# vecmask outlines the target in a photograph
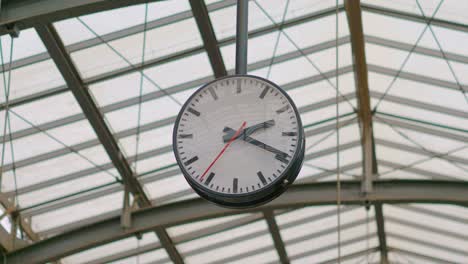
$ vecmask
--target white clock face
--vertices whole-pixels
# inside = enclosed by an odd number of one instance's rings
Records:
[[[196,92],[183,107],[174,129],[174,149],[180,166],[186,177],[200,187],[211,192],[227,195],[237,195],[253,193],[263,189],[280,180],[293,161],[301,146],[302,128],[296,109],[287,95],[271,83],[259,78],[250,76],[233,76],[212,82]]]

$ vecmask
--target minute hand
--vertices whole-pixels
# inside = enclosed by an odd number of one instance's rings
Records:
[[[249,136],[255,132],[256,131],[262,128],[268,128],[274,126],[275,124],[274,120],[268,120],[268,121],[257,124],[244,129],[235,139],[241,137],[241,138]],[[225,143],[230,140],[230,138],[234,135],[230,133],[227,133],[229,134],[223,136],[223,140]],[[225,127],[223,131],[224,132],[230,132],[230,128],[226,127]]]
[[[285,163],[289,162],[286,158],[290,156],[286,153],[281,151],[273,147],[255,139],[249,136],[241,136],[240,138],[249,143],[275,154],[275,158]],[[227,127],[226,129],[225,127],[225,132],[232,137],[236,131],[232,129]]]

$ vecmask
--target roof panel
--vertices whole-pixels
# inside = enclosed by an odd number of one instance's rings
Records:
[[[368,35],[382,37],[382,38],[394,40],[410,44],[414,44],[418,38],[419,35],[423,32],[424,26],[423,24],[398,18],[371,13],[363,10],[362,15],[364,35]],[[387,30],[382,30],[383,27]]]
[[[99,146],[78,152],[84,157],[79,156],[74,153],[64,155],[57,158],[51,159],[16,169],[16,174],[18,175],[17,188],[28,186],[48,180],[54,179],[69,174],[78,172],[109,162],[109,160],[102,146]],[[14,179],[11,177],[3,177],[3,182],[5,190],[14,190],[15,186]],[[101,169],[97,168],[98,172]]]
[[[40,231],[49,229],[66,224],[75,222],[121,208],[123,201],[123,191],[121,191],[82,203],[74,204],[70,206],[62,208],[61,209],[38,215],[32,217],[32,226],[35,231]]]
[[[135,65],[142,62],[142,51],[144,34],[141,33],[104,43],[99,45],[72,53],[72,56],[83,77],[87,78],[121,68]],[[153,29],[147,31],[146,38],[145,61],[159,58],[166,55],[197,46],[201,45],[201,39],[194,19],[190,18],[182,21]],[[96,60],[90,59],[96,54],[100,54],[100,60]],[[176,34],[183,29],[187,30],[187,34]]]
[[[168,264],[172,263],[167,253],[164,249],[157,249],[159,250],[154,250],[147,253],[141,254],[134,257],[127,258],[116,261],[109,262],[109,264],[144,264],[149,263]]]
[[[63,259],[62,260],[64,264],[71,264],[88,262],[108,256],[115,254],[115,252],[119,252],[131,249],[136,249],[143,246],[153,243],[158,243],[159,241],[155,234],[151,232],[142,235],[141,239],[137,239],[136,237],[132,237],[120,240],[101,246],[88,250],[69,256]],[[160,251],[159,254],[164,255]],[[131,263],[130,261],[126,263]]]
[[[273,246],[273,242],[268,230],[266,222],[262,220],[249,224],[212,235],[208,237],[201,238],[180,244],[176,246],[185,258],[188,263],[197,263],[205,261],[208,259],[212,262],[222,260],[238,254],[242,252],[253,250],[267,246]],[[259,235],[252,236],[254,233]],[[259,234],[263,232],[263,236]]]
[[[71,194],[78,193],[82,191],[86,191],[91,189],[109,184],[114,182],[117,180],[111,175],[118,175],[114,169],[103,172],[101,172],[81,177],[80,178],[53,185],[50,185],[39,190],[25,193],[18,196],[19,204],[23,207],[29,207],[34,205],[38,205],[42,203],[48,202],[65,197]]]
[[[16,99],[45,91],[49,89],[63,86],[66,84],[52,60],[46,60],[40,62],[28,65],[11,71],[10,101]],[[4,103],[5,99],[4,82],[0,81],[0,102]]]
[[[45,47],[38,36],[34,29],[27,29],[23,30],[18,38],[14,38],[13,42],[13,55],[10,59],[11,49],[11,42],[12,38],[7,35],[1,37],[2,47],[3,64],[8,65],[11,59],[13,62],[25,58],[42,53],[46,51]]]

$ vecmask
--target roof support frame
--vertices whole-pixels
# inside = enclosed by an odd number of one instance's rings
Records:
[[[353,58],[353,62],[355,75],[356,93],[358,100],[358,114],[361,133],[363,167],[362,186],[362,190],[365,195],[372,192],[372,183],[374,178],[378,173],[378,169],[372,121],[373,115],[370,104],[370,96],[368,80],[368,72],[366,59],[365,46],[362,17],[361,4],[359,0],[345,0],[345,8],[347,16],[350,33]],[[374,206],[377,229],[377,234],[379,239],[380,261],[381,264],[389,264],[385,229],[384,228],[384,220],[381,204],[375,204]]]
[[[151,206],[151,202],[136,178],[128,162],[125,158],[110,130],[107,126],[102,115],[73,63],[72,59],[67,52],[63,43],[52,24],[36,25],[36,30],[58,68],[81,108],[94,130],[113,164],[118,171],[126,188],[130,191],[140,207],[146,207]],[[159,226],[155,231],[171,259],[175,263],[183,263],[182,258],[177,251],[165,229]]]
[[[414,14],[406,12],[383,7],[380,7],[376,5],[366,3],[361,5],[364,11],[370,12],[382,15],[390,16],[402,19],[407,20],[423,23],[427,23],[429,18]],[[433,18],[435,19],[431,19],[431,25],[438,26],[450,29],[464,32],[468,32],[468,26],[462,24],[441,19]]]
[[[382,114],[376,113],[374,121],[380,123],[387,124],[405,129],[413,130],[414,131],[439,137],[444,138],[450,139],[464,143],[468,142],[468,136],[463,135],[460,133],[453,133],[446,130],[438,129],[432,128],[434,127],[425,126],[412,122],[402,121],[401,119],[393,118],[388,117]]]
[[[273,210],[278,209],[295,208],[312,205],[318,205],[335,204],[336,194],[336,187],[334,182],[302,185],[293,185],[288,192],[279,198],[262,207],[240,211],[215,206],[201,199],[194,199],[158,207],[153,207],[133,213],[133,226],[125,231],[120,228],[120,220],[119,216],[50,238],[14,252],[6,256],[9,264],[24,263],[24,260],[31,260],[33,255],[40,262],[52,260],[112,241],[130,236],[134,234],[151,230],[158,226],[168,226],[177,225],[198,220],[268,209]],[[365,199],[360,193],[360,182],[342,182],[342,188],[343,204],[355,204],[362,205],[366,199],[373,203],[377,202],[386,203],[443,203],[468,206],[468,183],[463,182],[391,180],[392,181],[374,182],[374,191]]]
[[[395,171],[401,170],[405,171],[434,180],[442,180],[455,181],[459,181],[460,179],[454,176],[442,174],[413,167],[409,167],[406,165],[393,162],[385,160],[379,159],[379,164],[383,166],[389,167],[393,169],[395,169]]]
[[[437,243],[435,243],[417,238],[411,237],[406,235],[389,232],[388,231],[388,236],[394,238],[407,242],[424,246],[433,249],[437,250],[441,250],[445,252],[449,252],[454,254],[466,256],[466,251]]]
[[[227,71],[219,48],[217,39],[209,16],[207,7],[204,1],[194,0],[189,0],[190,4],[192,8],[193,15],[197,23],[198,28],[201,36],[203,40],[205,49],[208,55],[214,74],[216,78],[222,77],[227,75]]]
[[[38,130],[46,130],[69,124],[73,122],[77,122],[81,120],[85,120],[85,116],[81,113],[76,115],[70,116],[61,119],[38,125],[38,128],[29,128],[15,132],[11,135],[11,139],[15,139],[31,135],[35,133],[39,133]],[[152,100],[163,97],[167,94],[175,94],[201,85],[214,79],[210,75],[196,80],[180,84],[165,89],[165,93],[158,91],[151,92],[142,96],[142,102],[146,102]],[[304,79],[295,81],[284,85],[284,89],[289,90],[294,88],[324,80],[324,76],[328,78],[335,76],[335,70],[325,72],[323,75],[318,74]],[[138,96],[127,100],[108,105],[101,107],[101,111],[103,114],[134,105],[140,102]],[[304,54],[310,54],[322,51],[333,46],[335,41],[329,41],[303,49]],[[276,57],[275,63],[279,63],[298,58],[301,56],[300,52],[294,51]],[[266,59],[248,65],[248,70],[256,70],[269,66],[271,59]],[[338,74],[344,74],[352,71],[352,68],[348,66],[344,66],[338,70]],[[340,45],[348,43],[348,38],[342,38],[340,41]],[[233,73],[233,71],[229,71],[229,73]],[[0,140],[4,138],[1,136]]]
[[[88,225],[90,225],[103,220],[116,216],[120,214],[120,210],[113,211],[87,219],[78,223],[72,223],[46,230],[39,232],[42,237],[48,237],[53,236],[57,234],[62,233]],[[324,177],[332,175],[337,172],[334,170],[330,170],[314,175],[307,176],[297,182],[306,184],[309,183],[316,183],[317,180]],[[362,165],[359,163],[354,163],[340,168],[343,172],[357,168]],[[179,197],[179,199],[181,195],[184,195],[187,190],[175,193],[174,197],[175,196]],[[174,172],[167,172],[173,175]],[[158,200],[167,200],[159,198]]]
[[[280,260],[281,264],[288,264],[290,263],[283,240],[280,233],[279,228],[276,221],[275,216],[272,210],[268,210],[264,211],[264,217],[267,223],[269,231],[272,237],[276,250],[278,253]]]
[[[401,253],[401,254],[410,256],[434,262],[446,263],[450,263],[450,261],[443,259],[437,258],[430,256],[425,255],[411,251],[394,247],[389,247],[389,250],[390,252]]]
[[[117,192],[123,190],[123,187],[119,184],[115,183],[111,185],[106,185],[106,187],[101,190],[95,190],[86,194],[81,195],[74,198],[72,197],[67,197],[67,199],[60,200],[42,205],[35,208],[28,209],[24,209],[20,213],[24,216],[31,217],[37,215],[46,213],[53,210],[57,210],[74,204],[80,203],[94,199]],[[174,170],[167,171],[159,175],[152,177],[141,178],[138,180],[142,183],[148,183],[156,181],[160,179],[166,179],[173,176],[180,174],[179,168],[172,169]],[[305,155],[304,161],[310,160],[333,154],[335,150],[335,147],[332,147],[316,152]],[[349,143],[341,145],[341,150],[345,150],[357,147],[360,145],[360,141],[354,141]],[[334,129],[334,123],[329,129]],[[143,159],[146,158],[142,155],[138,155]],[[314,135],[310,132],[305,134]],[[168,151],[173,151],[170,147]],[[161,198],[158,202],[162,202]]]
[[[2,5],[0,16],[0,35],[6,34],[10,31],[8,27],[15,24],[19,30],[21,30],[33,27],[39,24],[52,23],[52,22],[69,18],[112,9],[149,2],[159,1],[161,0],[115,0],[111,1],[101,0],[79,0],[67,1],[45,0],[25,0],[21,1],[8,1]]]
[[[140,64],[120,69],[115,70],[111,72],[92,77],[84,80],[87,85],[89,85],[127,74],[132,72],[163,64],[171,61],[185,57],[202,53],[204,50],[204,46],[199,46],[160,58],[158,58],[151,60],[146,60],[144,64]],[[306,22],[315,20],[334,13],[336,9],[332,8],[315,13],[302,16],[286,21],[280,25],[272,25],[253,30],[249,34],[249,38],[260,36],[276,31],[280,27],[284,29],[290,27]],[[34,95],[30,95],[20,98],[11,100],[9,105],[12,107],[33,101],[40,98],[44,98],[69,91],[66,86],[61,86],[44,91]],[[235,37],[233,36],[219,41],[219,46],[229,45],[235,43]],[[91,47],[97,43],[101,43],[97,37],[91,43],[80,45],[80,48]],[[107,40],[107,39],[111,40],[114,36],[103,35],[102,39]],[[347,37],[344,37],[340,42],[347,43]],[[330,41],[330,45],[335,45],[335,40]],[[4,108],[4,104],[0,104],[0,110]],[[218,9],[213,6],[213,10]],[[32,61],[28,61],[27,63],[32,63]],[[152,22],[149,22],[150,27]],[[73,51],[74,48],[69,48]],[[210,4],[208,8],[210,11]],[[220,2],[224,3],[225,1]]]

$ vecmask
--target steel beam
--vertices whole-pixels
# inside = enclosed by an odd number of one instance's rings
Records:
[[[421,169],[412,167],[408,167],[408,165],[401,164],[379,159],[379,164],[394,169],[394,173],[395,172],[399,170],[406,171],[412,173],[416,175],[427,177],[428,179],[437,180],[459,181],[460,181],[460,177],[455,177],[458,175],[454,175],[456,176],[442,174],[431,171]]]
[[[347,16],[351,39],[351,46],[355,76],[356,94],[358,101],[358,115],[361,132],[363,171],[362,190],[364,193],[368,193],[372,191],[373,165],[373,159],[375,151],[375,145],[373,144],[372,113],[370,105],[370,101],[368,81],[368,74],[365,51],[365,43],[362,22],[360,4],[360,0],[347,0],[344,2]]]
[[[193,15],[195,19],[206,50],[215,76],[217,78],[222,77],[227,75],[226,68],[219,48],[217,39],[209,16],[207,7],[204,1],[196,0],[189,0],[190,4],[192,8]]]
[[[291,255],[291,260],[295,260],[302,259],[306,257],[311,257],[320,253],[331,250],[335,249],[339,246],[344,247],[360,242],[364,241],[367,239],[367,235],[362,235],[351,239],[349,239],[342,241],[339,245],[338,243],[325,246],[322,247],[317,249],[308,251],[292,256]],[[370,233],[369,236],[371,236],[375,235],[375,233]]]
[[[132,221],[133,225],[130,229],[124,230],[120,227],[120,217],[116,217],[62,234],[42,241],[7,255],[8,264],[23,263],[36,263],[45,262],[113,241],[134,235],[136,233],[146,232],[157,227],[165,227],[222,216],[253,212],[260,210],[271,210],[304,207],[302,206],[336,204],[336,184],[333,182],[302,185],[294,185],[281,197],[261,207],[248,209],[242,211],[218,207],[198,198],[170,204],[159,207],[153,207],[134,212]],[[386,203],[442,203],[460,205],[468,205],[468,183],[463,182],[393,180],[389,181],[374,181],[374,191],[366,198],[361,195],[359,182],[342,182],[342,204],[355,204],[360,205],[364,203],[366,199],[373,203],[377,202]]]
[[[269,233],[271,234],[276,250],[278,253],[280,260],[281,264],[288,264],[290,263],[286,250],[285,246],[278,227],[273,211],[269,210],[268,210],[264,212],[264,216],[266,221],[268,225]]]
[[[67,0],[63,1],[55,0],[25,0],[21,1],[8,1],[2,5],[0,16],[0,36],[9,33],[8,26],[15,25],[21,30],[33,27],[39,24],[51,23],[57,21],[69,18],[88,14],[132,5],[158,1],[159,0],[115,0],[111,1],[101,0]]]
[[[323,262],[318,263],[320,264],[334,264],[339,263],[342,261],[346,261],[351,260],[371,254],[379,251],[379,248],[377,247],[373,248],[367,249],[360,251],[342,256],[338,258],[331,259]],[[360,263],[363,261],[358,261],[360,262],[355,262],[356,264]]]
[[[446,244],[441,241],[439,243],[435,243],[431,241],[422,240],[422,239],[414,237],[410,237],[409,234],[404,234],[406,235],[389,232],[388,231],[388,236],[397,239],[402,240],[409,243],[416,244],[423,246],[427,248],[435,249],[440,250],[444,252],[455,254],[461,256],[466,256],[467,253],[466,250],[458,249],[450,247]]]
[[[106,219],[111,218],[120,214],[120,210],[116,210],[104,214],[85,219],[78,222],[75,222],[45,230],[38,233],[41,237],[49,237],[75,229],[85,226],[93,224],[97,222],[102,221]],[[300,183],[313,183],[317,182],[317,180],[327,176],[333,175],[337,170],[329,170],[315,175],[307,176],[297,182]],[[177,196],[179,198],[186,194],[184,193],[187,191],[191,191],[191,188],[183,191],[159,198],[158,201],[162,201],[169,200],[165,197],[173,196]],[[344,166],[340,168],[342,172],[360,167],[361,163],[357,163]],[[163,173],[161,177],[166,177],[167,173]],[[156,177],[160,178],[161,174]],[[336,210],[333,211],[336,212]],[[174,239],[177,240],[177,238]]]
[[[145,61],[143,65],[130,66],[86,79],[85,83],[89,85],[134,72],[166,63],[174,60],[193,55],[199,54],[204,51],[204,46],[199,46],[160,58]],[[313,13],[305,15],[288,20],[280,25],[271,25],[253,30],[249,34],[249,38],[253,38],[277,31],[279,27],[284,29],[321,18],[333,14],[336,8],[330,8]],[[11,100],[9,106],[12,107],[28,103],[37,99],[60,94],[68,91],[67,87],[63,86],[54,88],[35,94]],[[120,37],[127,34],[133,34],[143,31],[143,25],[139,25],[137,29],[131,28],[116,32],[116,36],[112,33],[102,36],[103,41],[109,41]],[[101,39],[97,38],[93,38],[86,42],[78,43],[70,46],[68,51],[73,51],[90,47],[102,43]],[[236,2],[232,0],[227,0],[207,6],[209,10],[215,10],[224,7],[224,4],[231,5]],[[222,46],[235,43],[235,37],[229,37],[219,41],[219,45]],[[168,23],[174,20],[170,19],[167,21],[161,21],[155,20],[154,25],[149,21],[148,28],[158,25]],[[344,37],[339,40],[340,46],[343,42],[348,43],[348,38]],[[327,41],[333,48],[335,41]],[[0,104],[0,110],[4,108],[4,104]],[[32,61],[27,61],[22,64],[32,63]]]
[[[377,145],[381,145],[387,147],[399,150],[422,155],[429,156],[439,155],[441,153],[431,151],[424,149],[408,145],[395,142],[383,139],[377,138],[375,141]],[[462,164],[468,164],[468,159],[466,159],[462,157],[451,155],[443,155],[445,156],[439,158],[441,159]]]
[[[86,86],[83,82],[79,74],[54,27],[51,24],[36,26],[36,30],[66,82],[79,104],[84,114],[90,123],[107,153],[114,166],[118,171],[126,187],[133,195],[140,207],[146,207],[151,206],[151,201],[145,193],[141,185],[136,178],[128,162],[125,158],[110,130],[107,126],[102,115],[94,101]],[[182,259],[172,243],[165,229],[161,227],[156,227],[155,231],[171,259],[176,263],[183,263]]]
[[[159,90],[151,92],[142,96],[141,102],[145,102],[163,97],[169,94],[173,94],[188,90],[189,89],[200,86],[214,79],[210,76],[207,76],[202,78],[173,86],[165,89],[165,93]],[[12,139],[16,139],[38,133],[42,130],[46,130],[66,125],[73,122],[77,122],[86,118],[83,114],[78,114],[66,117],[61,119],[38,125],[37,128],[29,128],[15,132],[11,136]],[[284,89],[288,90],[309,84],[324,80],[324,77],[330,78],[335,76],[336,72],[334,69],[323,73],[323,75],[319,74],[283,85]],[[134,97],[122,101],[107,105],[101,108],[102,113],[107,113],[135,105],[139,103],[139,97]],[[302,49],[305,54],[312,54],[333,47],[335,43],[334,41],[329,41],[322,43]],[[275,63],[285,62],[303,56],[297,51],[294,51],[275,57]],[[252,71],[270,66],[271,59],[266,59],[248,65],[248,69]],[[338,70],[339,75],[348,73],[352,71],[352,67],[346,66]],[[348,43],[348,38],[343,38],[338,41],[340,45]],[[1,136],[0,140],[4,140]]]
[[[402,19],[426,24],[430,20],[431,20],[431,25],[437,26],[445,28],[464,32],[468,32],[468,25],[463,24],[436,18],[431,19],[415,14],[379,6],[370,4],[362,4],[362,9],[367,12],[375,13],[381,15],[389,16]]]
[[[390,223],[394,223],[412,228],[417,229],[424,232],[435,233],[443,236],[450,237],[461,240],[462,241],[468,241],[468,236],[466,233],[460,232],[448,231],[450,230],[443,229],[437,226],[430,226],[427,224],[417,223],[410,221],[406,219],[401,219],[396,217],[390,216],[387,215],[385,219],[386,219],[386,222]],[[432,221],[426,221],[429,223]]]
[[[429,76],[412,73],[401,71],[399,72],[398,70],[384,67],[382,66],[372,64],[368,64],[368,69],[369,71],[394,77],[398,74],[399,78],[430,85],[442,88],[444,88],[456,91],[460,91],[460,87],[466,92],[468,92],[468,85],[462,85],[464,84],[458,85],[457,83],[433,78]]]
[[[144,203],[150,204],[149,200],[145,198],[144,192],[133,173],[110,130],[107,126],[102,115],[87,88],[83,82],[78,72],[64,46],[58,34],[53,26],[49,25],[37,26],[36,29],[40,37],[65,80],[80,106],[84,114],[89,121],[95,132],[99,140],[104,147],[110,159],[122,178],[125,184],[134,195],[146,201]]]
[[[66,147],[42,154],[21,160],[15,161],[15,168],[19,168],[31,165],[36,163],[55,158],[71,153],[74,151],[79,151],[96,146],[100,144],[99,140],[94,139]],[[70,122],[75,122],[80,121],[85,118],[83,114],[77,114],[72,116],[62,119],[46,123],[37,127],[29,128],[13,133],[12,138],[16,137],[16,139],[31,135],[49,129],[68,124]],[[289,90],[297,88],[323,80],[323,76],[314,76],[286,84],[282,88]],[[143,125],[139,128],[141,133],[172,124],[175,120],[175,116]],[[336,101],[334,98],[325,100],[299,108],[300,113],[304,113],[333,105]],[[106,113],[134,105],[136,98],[131,98],[122,102],[118,102],[101,108],[101,113]],[[114,136],[118,140],[135,134],[138,129],[135,127],[115,133]],[[152,100],[161,96],[162,92],[158,91],[143,96],[142,102]],[[339,102],[352,99],[356,96],[351,93],[339,98]],[[4,171],[12,170],[14,164],[4,164]],[[339,74],[350,72],[351,67],[345,67],[339,71]],[[168,88],[166,91],[174,92],[180,90],[180,86],[176,86],[177,89]],[[326,75],[328,76],[333,72],[327,72]],[[20,194],[23,191],[19,189]]]
[[[405,129],[413,130],[414,131],[439,137],[444,138],[450,139],[464,143],[468,142],[468,136],[466,136],[461,133],[454,133],[447,131],[447,129],[441,130],[443,129],[436,129],[428,126],[424,126],[413,122],[404,121],[400,119],[396,118],[390,118],[382,114],[376,113],[374,121],[384,124],[386,124],[398,127]]]
[[[412,257],[413,257],[427,261],[433,262],[446,263],[451,263],[451,261],[444,259],[438,258],[431,256],[426,255],[407,250],[394,247],[389,247],[389,251],[394,253],[398,253]]]
[[[366,42],[369,43],[382,46],[400,50],[405,51],[412,51],[413,53],[418,54],[429,56],[441,59],[446,59],[452,61],[468,64],[468,56],[460,54],[448,52],[444,51],[444,53],[437,49],[433,49],[419,46],[413,47],[413,45],[397,41],[370,35],[366,35],[365,38]],[[445,53],[445,58],[443,57]]]
[[[388,94],[386,94],[383,100],[387,102],[397,103],[398,104],[411,107],[418,108],[425,110],[452,116],[459,118],[468,119],[468,112],[455,109],[438,105],[432,104],[427,103],[407,98],[397,96]],[[370,97],[378,100],[383,97],[384,93],[379,92],[375,91],[370,91]]]
[[[345,7],[350,31],[356,87],[356,95],[358,99],[358,112],[361,134],[363,165],[362,191],[366,194],[372,192],[372,183],[374,176],[378,174],[378,169],[373,131],[372,118],[372,112],[370,104],[370,95],[368,83],[368,73],[365,50],[365,42],[363,29],[361,5],[359,0],[345,0]],[[384,220],[381,204],[375,204],[374,206],[381,259],[380,260],[381,264],[388,264],[388,255],[385,230],[384,227]]]
[[[397,205],[395,206],[408,211],[419,213],[426,215],[430,217],[435,217],[439,218],[443,220],[448,220],[461,223],[466,223],[466,218],[463,216],[457,216],[453,214],[447,213],[444,212],[435,208],[431,209],[426,208],[413,205]]]
[[[65,207],[95,199],[107,195],[121,191],[123,191],[123,186],[116,182],[116,183],[110,185],[106,184],[101,188],[95,188],[87,192],[80,192],[74,197],[70,195],[62,199],[57,199],[35,206],[21,210],[21,216],[32,217],[36,215],[43,214],[53,210],[57,210]],[[151,176],[147,177],[139,177],[139,182],[145,184],[175,176],[180,174],[180,170],[176,167],[175,169]],[[331,147],[323,150],[305,155],[304,161],[307,161],[335,153],[336,147]],[[357,147],[361,144],[358,140],[341,145],[341,150],[345,150]],[[141,160],[150,157],[157,156],[157,154],[153,154],[143,153],[138,156]],[[161,203],[169,198],[164,197],[160,197],[157,202]],[[167,147],[163,147],[166,152],[172,151],[171,145]],[[309,131],[305,133],[305,137],[316,134]],[[169,197],[180,196],[179,192],[178,194],[170,194]],[[334,128],[334,124],[329,126],[329,130]],[[130,157],[130,161],[134,159],[134,157]],[[191,189],[187,189],[191,192]]]

